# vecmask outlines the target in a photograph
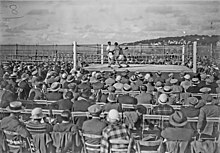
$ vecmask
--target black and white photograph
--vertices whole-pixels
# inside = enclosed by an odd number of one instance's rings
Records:
[[[220,153],[220,0],[0,0],[0,153]]]

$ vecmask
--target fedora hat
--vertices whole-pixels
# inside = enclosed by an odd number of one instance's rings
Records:
[[[161,81],[157,81],[155,84],[156,87],[162,87],[162,82]]]
[[[130,85],[126,84],[123,85],[123,90],[126,91],[130,91],[132,89]]]
[[[89,107],[88,108],[88,112],[92,115],[99,115],[102,111],[102,107],[100,105],[96,104],[93,105]]]
[[[113,86],[109,86],[108,89],[109,92],[115,92],[116,90],[117,89]]]
[[[52,84],[50,88],[50,91],[58,91],[60,89],[61,85],[59,82],[56,82],[52,83]]]
[[[75,79],[75,77],[71,75],[68,75],[67,78],[66,82],[67,81],[69,83],[73,82]]]
[[[24,107],[23,107],[21,102],[17,101],[13,101],[15,102],[10,102],[9,106],[6,107],[6,110],[10,112],[23,112],[24,111]]]
[[[34,108],[31,113],[31,117],[29,118],[36,119],[41,119],[45,116],[44,115],[42,111],[42,108],[36,107],[38,108]]]
[[[170,116],[169,121],[169,123],[174,126],[176,127],[180,127],[186,125],[187,123],[187,117],[185,116],[184,115],[181,111],[176,111]]]
[[[163,88],[164,92],[170,92],[172,90],[171,86],[164,86]]]
[[[196,106],[199,102],[199,100],[195,97],[189,97],[188,99],[187,97],[186,103],[190,105]]]
[[[161,94],[158,99],[158,101],[160,104],[164,104],[167,103],[168,100],[168,96],[165,94]]]
[[[117,102],[117,99],[116,94],[109,94],[107,98],[108,102],[112,103]]]
[[[132,77],[131,75],[130,81],[132,82],[137,80],[137,78],[134,74]]]
[[[188,80],[190,79],[190,75],[188,74],[187,74],[183,77]]]
[[[211,88],[205,87],[204,87],[199,90],[199,91],[203,93],[207,93],[211,91]]]
[[[170,82],[172,84],[174,84],[178,82],[178,80],[176,79],[171,79]]]

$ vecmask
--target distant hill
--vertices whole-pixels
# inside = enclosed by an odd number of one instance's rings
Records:
[[[153,39],[143,40],[134,42],[124,43],[122,44],[125,45],[141,45],[139,44],[146,45],[176,45],[187,44],[191,44],[195,41],[197,41],[199,45],[209,45],[211,44],[216,45],[216,43],[220,41],[220,35],[211,35],[213,36],[205,35],[187,35],[185,36],[172,37],[168,37]]]

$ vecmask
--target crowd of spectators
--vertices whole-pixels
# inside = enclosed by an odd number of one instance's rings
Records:
[[[40,133],[61,132],[68,132],[77,133],[80,131],[91,134],[102,135],[101,142],[88,139],[84,141],[96,144],[101,143],[101,153],[109,153],[110,145],[109,139],[114,138],[120,138],[128,140],[132,137],[132,130],[142,131],[143,125],[142,120],[143,114],[146,114],[147,110],[144,105],[150,103],[153,107],[151,114],[158,115],[166,115],[170,116],[169,122],[165,122],[162,128],[155,122],[145,121],[150,130],[158,130],[161,137],[165,140],[182,140],[190,142],[193,136],[200,134],[214,138],[218,136],[217,124],[205,123],[207,117],[220,117],[219,102],[219,98],[213,98],[212,94],[220,95],[220,76],[218,70],[213,73],[202,69],[197,73],[187,73],[183,72],[177,73],[164,73],[159,71],[154,73],[131,72],[127,69],[126,71],[122,72],[113,71],[108,73],[104,71],[97,71],[91,72],[79,67],[74,71],[72,63],[56,62],[58,63],[35,63],[9,62],[1,64],[0,69],[0,79],[1,83],[0,94],[0,107],[5,109],[12,113],[9,116],[4,114],[0,117],[2,118],[0,129],[6,131],[18,132],[23,137],[35,138],[35,135]],[[63,110],[62,114],[52,121],[47,119],[43,113],[40,107],[33,108],[31,115],[25,123],[21,122],[18,117],[23,109],[22,102],[35,100],[43,100],[54,101],[49,107],[50,110]],[[93,118],[88,119],[86,116],[71,119],[71,112],[89,112]],[[135,106],[133,112],[124,112],[122,104],[130,104]],[[198,124],[187,124],[187,117],[198,117]],[[176,111],[171,105],[178,105],[182,106],[180,110]],[[74,150],[76,153],[82,145],[76,143]],[[100,115],[103,112],[107,112],[107,118],[101,118]],[[121,112],[128,117],[124,120],[120,115]],[[192,93],[199,93],[203,96],[193,96]],[[42,150],[39,143],[36,146]],[[131,95],[132,91],[137,94]],[[102,106],[98,105],[102,101]],[[4,146],[0,148],[4,151]],[[140,132],[136,132],[140,135]],[[121,147],[120,145],[115,147]],[[45,148],[43,150],[47,152]]]

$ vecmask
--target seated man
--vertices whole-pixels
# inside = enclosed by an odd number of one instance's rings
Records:
[[[191,129],[185,128],[185,126],[187,123],[187,117],[180,111],[176,111],[175,113],[170,116],[169,121],[170,125],[174,126],[173,127],[169,127],[164,130],[161,132],[161,136],[166,140],[167,151],[172,152],[173,152],[177,153],[179,149],[179,152],[187,152],[190,150],[186,151],[187,147],[188,144],[190,140],[191,140],[194,133],[195,132]],[[180,148],[178,143],[182,143],[181,147]]]
[[[109,140],[112,139],[120,139],[129,140],[130,138],[130,132],[126,126],[126,125],[119,122],[119,112],[117,110],[113,109],[111,110],[110,110],[107,117],[107,122],[108,120],[109,124],[108,126],[104,128],[102,133],[103,137],[101,143],[101,153],[109,153],[110,149],[110,144]],[[123,145],[122,145],[118,145],[114,147],[127,147]]]
[[[108,103],[103,106],[103,110],[104,112],[108,112],[112,109],[115,109],[119,111],[120,113],[122,110],[122,109],[121,105],[117,102],[117,98],[116,94],[112,93],[110,94],[109,94],[107,99],[108,101]]]
[[[9,106],[6,108],[10,113],[10,115],[9,116],[2,119],[1,123],[0,128],[2,131],[6,131],[18,133],[22,138],[30,138],[31,136],[27,129],[26,129],[24,124],[21,121],[20,122],[18,117],[21,111],[23,111],[22,103],[17,101],[13,102],[11,102]],[[9,147],[9,151],[16,153],[22,153],[22,152],[21,148],[14,148]],[[17,142],[22,141],[18,136],[11,137],[9,138],[6,136],[7,139],[11,140],[17,140]],[[11,145],[17,145],[16,141],[13,141],[13,144]]]
[[[90,106],[88,109],[89,113],[92,115],[92,119],[88,120],[83,123],[82,129],[83,133],[89,134],[100,135],[101,135],[103,130],[107,125],[106,123],[100,120],[100,115],[102,111],[102,109],[100,105],[95,104],[95,105]],[[95,139],[86,139],[85,141],[89,143],[95,144],[99,144],[100,142],[100,138],[99,140]]]
[[[68,91],[65,96],[65,99],[58,100],[58,101],[51,104],[50,106],[53,108],[55,108],[61,110],[67,110],[67,109],[71,111],[72,111],[73,102],[70,100],[73,99],[73,93],[70,91]]]
[[[68,110],[64,110],[61,114],[61,116],[62,122],[59,124],[54,125],[53,130],[55,132],[75,132],[79,129],[78,128],[73,122],[72,124],[71,117],[71,112]]]

